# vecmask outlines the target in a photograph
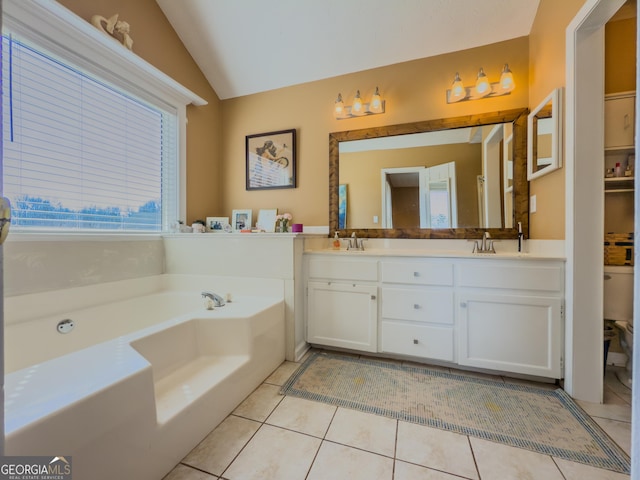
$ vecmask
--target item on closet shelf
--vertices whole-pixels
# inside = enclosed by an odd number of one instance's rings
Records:
[[[605,176],[605,178],[614,178],[615,176],[615,172],[614,168],[608,168],[610,169],[606,169]]]
[[[605,234],[604,243],[604,265],[634,265],[634,235],[632,231],[631,233],[609,233]]]
[[[336,230],[334,237],[333,244],[333,249],[336,250],[340,250],[341,246],[340,237],[339,239],[339,234]]]
[[[632,177],[633,175],[633,168],[631,164],[629,163],[626,168],[624,174],[625,177]]]
[[[615,175],[616,177],[620,177],[623,176],[623,171],[620,162],[617,162],[615,168]]]

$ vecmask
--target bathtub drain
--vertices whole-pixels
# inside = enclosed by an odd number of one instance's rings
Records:
[[[65,319],[58,322],[57,327],[57,331],[62,334],[65,334],[71,332],[71,331],[74,327],[74,322],[70,319]]]

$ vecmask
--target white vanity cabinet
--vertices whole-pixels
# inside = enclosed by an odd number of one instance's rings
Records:
[[[455,358],[453,263],[447,260],[429,259],[384,259],[380,262],[381,268],[381,322],[380,351],[387,353],[392,353],[453,362]]]
[[[520,262],[498,261],[486,262],[482,260],[461,261],[458,266],[459,286],[457,299],[458,305],[458,364],[463,365],[552,378],[562,378],[563,320],[563,294],[564,270],[562,262],[547,261],[543,262]]]
[[[564,277],[564,260],[523,256],[431,256],[329,252],[305,254],[307,297],[307,341],[312,344],[346,348],[351,350],[382,353],[417,359],[440,361],[466,366],[550,378],[562,378]]]
[[[308,263],[307,300],[307,341],[312,344],[346,348],[360,351],[377,352],[378,337],[377,333],[378,301],[378,272],[377,261],[368,259],[357,260],[343,259],[332,259],[322,256],[318,258],[311,258]]]

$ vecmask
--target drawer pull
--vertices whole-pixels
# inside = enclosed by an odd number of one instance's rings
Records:
[[[414,271],[413,274],[414,277],[419,277],[420,275],[420,273],[416,271]]]
[[[418,340],[419,339],[413,339],[413,344],[417,344],[416,345],[419,343]]]
[[[375,300],[376,299],[376,295],[371,295],[371,300]]]
[[[465,308],[467,307],[467,303],[465,302],[461,302],[460,305],[461,307]]]
[[[421,308],[419,304],[414,304],[413,307],[415,309],[419,309]]]

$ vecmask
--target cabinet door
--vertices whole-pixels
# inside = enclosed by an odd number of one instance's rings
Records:
[[[377,352],[377,287],[373,285],[364,285],[329,282],[308,282],[307,320],[307,339],[308,343],[372,352]]]
[[[633,147],[634,143],[635,107],[635,96],[626,96],[617,98],[607,98],[605,102],[605,148],[612,148]]]
[[[562,336],[561,299],[556,297],[474,293],[464,293],[459,296],[459,364],[517,373],[541,376],[551,378],[562,378],[561,364]]]

